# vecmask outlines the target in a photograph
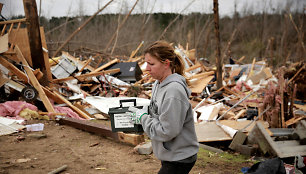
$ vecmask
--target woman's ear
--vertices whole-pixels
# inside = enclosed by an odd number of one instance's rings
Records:
[[[166,59],[164,62],[166,66],[167,64],[167,67],[170,67],[170,63],[169,59]]]

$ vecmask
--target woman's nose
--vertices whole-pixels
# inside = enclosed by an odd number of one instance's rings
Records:
[[[151,70],[150,69],[149,65],[147,65],[146,68],[147,71]]]

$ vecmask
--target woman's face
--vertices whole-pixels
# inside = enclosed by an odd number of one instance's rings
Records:
[[[169,61],[167,61],[164,63],[161,62],[156,58],[152,56],[148,53],[146,53],[145,56],[145,62],[147,62],[146,70],[148,71],[153,78],[160,81],[161,82],[169,75],[171,74],[171,71],[169,67]]]

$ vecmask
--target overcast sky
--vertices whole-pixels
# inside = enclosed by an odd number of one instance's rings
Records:
[[[254,13],[266,11],[267,12],[278,12],[285,9],[290,3],[291,10],[294,11],[298,10],[303,11],[306,6],[306,0],[219,0],[219,14],[222,16],[226,15],[231,16],[235,10],[235,3],[236,5],[236,9],[243,14],[247,12],[250,13]],[[196,12],[207,13],[212,13],[213,4],[213,0],[139,0],[139,1],[133,13],[167,12],[184,13]],[[42,0],[41,11],[41,15],[51,19],[52,15],[57,17],[62,16],[90,15],[94,14],[97,10],[105,5],[110,0]],[[4,17],[9,19],[11,16],[24,15],[23,0],[0,0],[4,5],[1,13]],[[114,0],[102,13],[109,13],[128,12],[136,1],[137,0]],[[40,0],[36,0],[38,11],[40,6]]]

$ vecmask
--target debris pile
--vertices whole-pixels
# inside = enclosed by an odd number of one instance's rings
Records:
[[[306,156],[305,133],[306,108],[304,104],[305,100],[305,62],[295,63],[286,68],[282,67],[275,71],[271,69],[265,60],[257,61],[255,58],[251,64],[243,63],[244,57],[223,66],[223,86],[217,90],[216,81],[216,68],[205,59],[196,57],[196,50],[177,45],[174,50],[183,58],[185,65],[185,74],[192,92],[190,98],[193,108],[198,141],[203,143],[208,142],[232,140],[231,149],[250,155],[258,152],[280,157],[290,157],[298,155]],[[78,125],[85,124],[85,120],[104,118],[109,121],[108,108],[119,106],[119,100],[123,98],[137,98],[137,105],[148,104],[152,87],[154,81],[145,70],[146,64],[141,56],[136,56],[143,42],[132,53],[130,57],[120,56],[109,58],[103,63],[102,59],[105,55],[94,53],[76,57],[72,53],[64,52],[58,57],[49,58],[48,51],[45,44],[42,44],[46,70],[35,69],[33,65],[34,57],[31,57],[29,45],[19,41],[23,38],[27,38],[25,28],[17,28],[1,34],[0,63],[1,61],[0,82],[1,96],[0,115],[20,120],[37,119],[59,119],[63,124]],[[102,135],[122,139],[122,133],[112,133],[110,129],[86,122],[85,130],[97,133],[99,129],[107,132]],[[5,27],[26,21],[24,19],[14,21],[0,22]],[[139,139],[132,143],[136,145],[145,140],[135,135]],[[44,75],[48,80],[47,85],[42,85]],[[287,136],[287,140],[279,140],[281,136]],[[278,135],[284,131],[290,133]],[[289,145],[296,148],[285,148]],[[42,43],[45,43],[44,37],[42,37]]]

